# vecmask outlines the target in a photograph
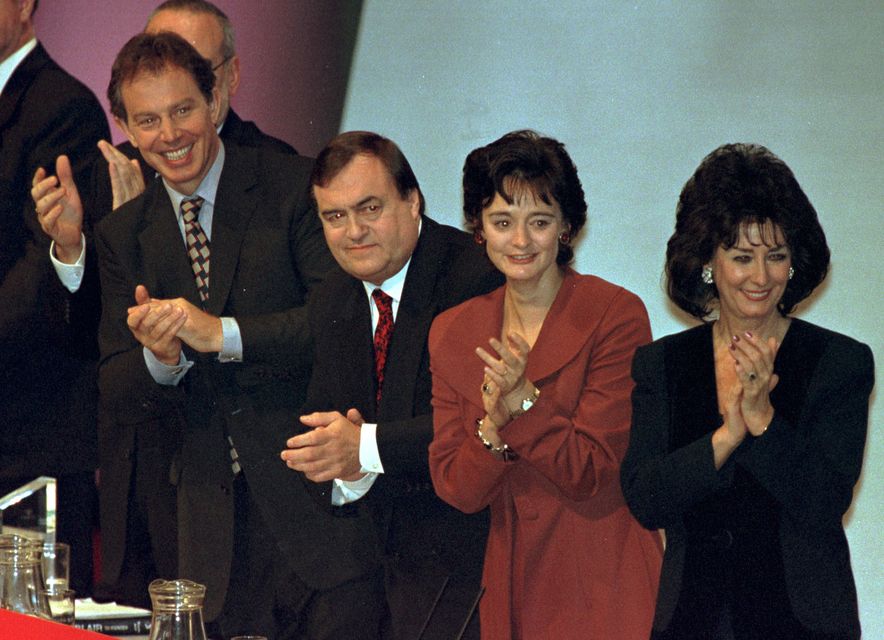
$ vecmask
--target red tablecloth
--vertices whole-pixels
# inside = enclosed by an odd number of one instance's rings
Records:
[[[107,640],[110,636],[84,630],[35,617],[27,616],[0,608],[0,638],[7,640]]]

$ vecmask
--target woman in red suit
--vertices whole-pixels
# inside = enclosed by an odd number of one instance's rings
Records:
[[[596,277],[579,275],[567,266],[573,256],[571,244],[586,220],[586,203],[576,170],[562,143],[521,130],[470,153],[464,167],[464,208],[466,221],[496,267],[506,275],[506,285],[485,296],[475,298],[436,317],[430,336],[435,437],[430,446],[430,466],[435,489],[442,499],[468,513],[490,507],[491,523],[483,576],[485,591],[480,607],[483,640],[519,638],[565,640],[569,638],[646,639],[650,632],[661,559],[660,538],[642,527],[630,516],[619,487],[619,465],[627,447],[630,418],[630,362],[635,348],[650,341],[650,329],[643,304],[634,294]]]

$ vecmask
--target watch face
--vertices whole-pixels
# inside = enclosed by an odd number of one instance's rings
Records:
[[[534,396],[523,399],[521,404],[521,408],[523,412],[527,412],[533,405],[535,401]]]

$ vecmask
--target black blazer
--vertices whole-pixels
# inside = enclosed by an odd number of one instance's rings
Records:
[[[251,493],[264,510],[264,518],[300,576],[324,575],[325,547],[336,539],[337,523],[325,510],[315,517],[316,503],[304,492],[300,476],[289,472],[279,457],[304,398],[310,365],[309,339],[304,306],[308,292],[334,267],[306,186],[312,163],[306,158],[225,144],[226,158],[219,185],[213,221],[209,313],[237,318],[243,341],[244,363],[218,363],[216,356],[186,353],[196,364],[176,388],[156,385],[144,364],[142,349],[126,326],[126,309],[132,304],[135,285],[144,283],[152,295],[160,298],[183,297],[199,306],[199,299],[177,221],[162,181],[154,181],[145,193],[103,220],[97,231],[103,305],[100,333],[101,358],[100,387],[117,421],[155,420],[158,414],[183,421],[180,456],[172,474],[178,485],[180,560],[180,574],[207,585],[206,616],[210,621],[219,613],[226,594],[233,548],[233,481],[226,436],[233,437]]]
[[[97,153],[96,141],[108,135],[107,120],[97,100],[89,89],[60,68],[39,43],[14,71],[0,98],[0,478],[19,478],[90,470],[96,468],[95,379],[96,358],[97,293],[87,288],[72,295],[60,284],[49,259],[50,240],[40,229],[30,195],[32,175],[41,165],[54,174],[55,158],[64,152],[70,156],[75,175],[81,178]]]
[[[723,423],[717,407],[711,324],[666,337],[637,350],[633,364],[633,418],[629,448],[621,469],[622,489],[632,512],[646,528],[665,528],[667,541],[654,627],[665,631],[677,606],[702,610],[705,600],[678,603],[686,591],[681,579],[684,567],[700,549],[696,536],[703,523],[691,519],[698,505],[730,486],[741,473],[762,487],[776,507],[782,570],[793,615],[809,630],[853,638],[860,636],[855,589],[842,519],[852,500],[854,486],[860,474],[867,426],[869,396],[874,382],[873,358],[869,347],[847,337],[794,318],[777,355],[775,369],[781,380],[770,396],[776,414],[764,436],[747,438],[718,472],[714,468],[710,434]],[[751,505],[735,505],[738,510]]]
[[[345,274],[332,275],[315,293],[308,308],[315,344],[314,368],[304,412],[335,410],[345,413],[350,407],[358,408],[367,422],[378,423],[377,442],[384,470],[364,499],[354,504],[370,509],[380,537],[388,572],[395,564],[417,566],[429,588],[408,593],[388,594],[388,598],[408,598],[420,621],[429,610],[445,576],[469,576],[473,597],[478,589],[487,530],[487,512],[468,516],[448,506],[435,495],[429,474],[428,447],[433,435],[431,399],[432,391],[427,340],[433,319],[444,310],[500,286],[503,279],[467,234],[424,217],[418,242],[409,266],[387,358],[381,406],[375,410],[376,387],[369,302],[362,281]],[[330,505],[331,483],[317,485],[320,504]]]

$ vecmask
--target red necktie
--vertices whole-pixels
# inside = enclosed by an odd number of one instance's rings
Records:
[[[200,196],[196,198],[183,200],[181,204],[181,213],[184,224],[186,245],[191,262],[197,288],[202,302],[207,302],[209,295],[209,271],[210,253],[209,240],[200,225],[198,219],[200,208],[204,201]]]
[[[374,335],[375,365],[377,383],[376,402],[379,407],[382,391],[385,366],[389,344],[394,326],[392,308],[392,298],[379,289],[375,289],[371,294],[379,313],[378,323]]]

